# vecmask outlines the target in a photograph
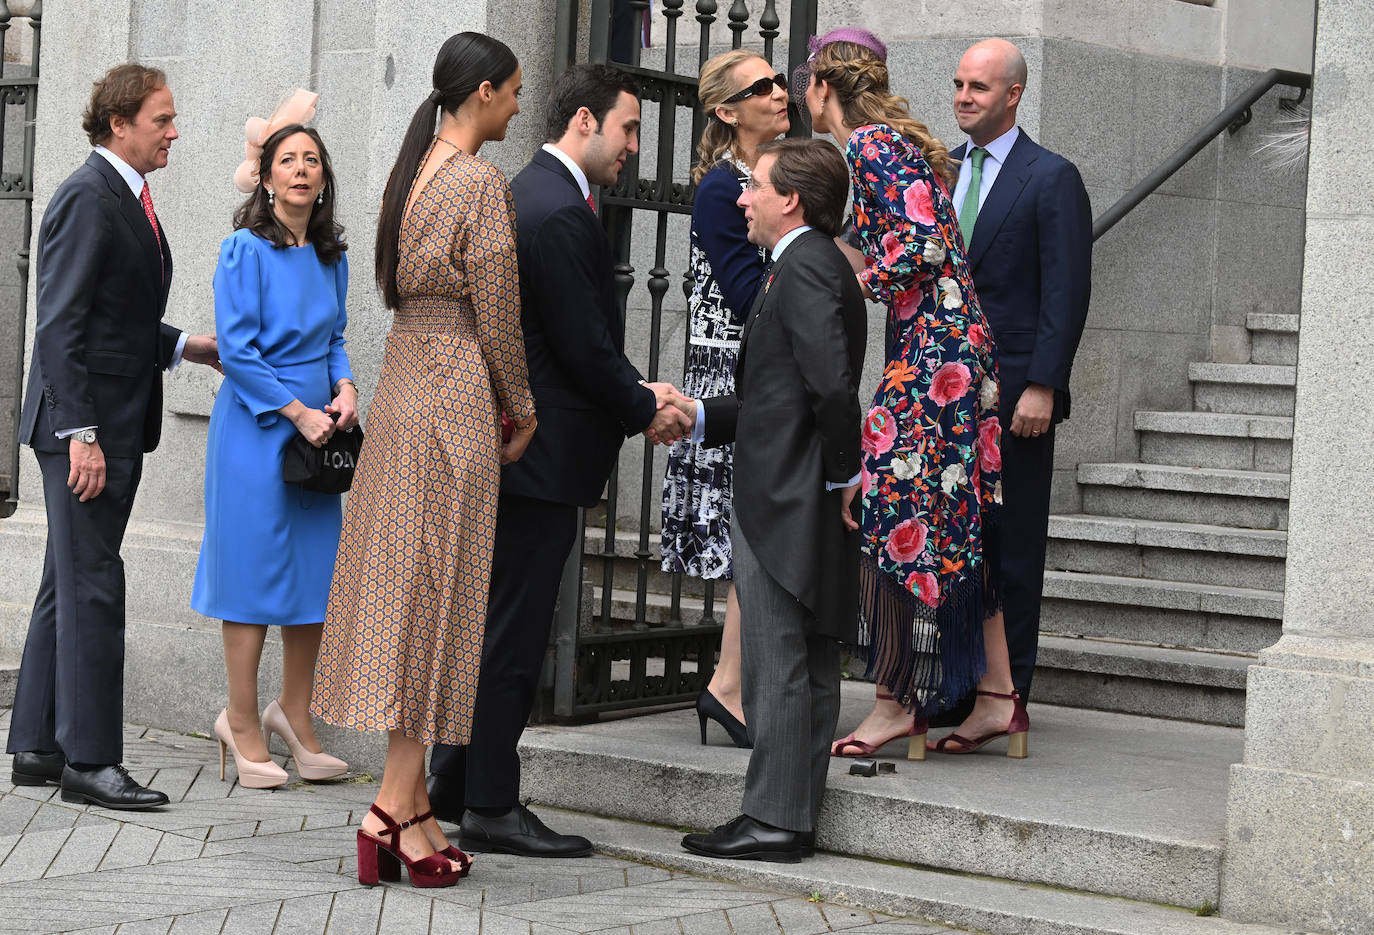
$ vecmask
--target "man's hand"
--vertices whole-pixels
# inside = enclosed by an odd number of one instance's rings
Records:
[[[694,402],[692,416],[687,415],[681,404],[676,402],[672,404],[665,404],[659,409],[650,425],[644,432],[645,437],[655,444],[670,444],[690,433],[694,423]]]
[[[183,347],[182,358],[187,361],[210,366],[219,372],[223,373],[218,352],[216,335],[190,335]]]
[[[851,512],[851,506],[862,485],[860,482],[841,489],[841,517],[845,529],[849,531],[856,531],[861,527],[854,519]]]
[[[80,502],[91,500],[103,491],[106,481],[106,465],[103,452],[98,442],[86,443],[73,438],[69,442],[69,458],[71,467],[67,485],[78,497]]]
[[[654,393],[656,398],[656,408],[661,410],[664,406],[675,402],[683,397],[672,384],[665,382],[645,382],[641,384]]]
[[[1053,414],[1054,392],[1052,388],[1038,384],[1032,383],[1027,385],[1017,402],[1010,429],[1011,433],[1019,437],[1039,437],[1049,430]]]

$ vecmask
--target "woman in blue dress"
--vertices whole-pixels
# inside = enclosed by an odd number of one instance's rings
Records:
[[[708,122],[698,146],[699,162],[691,174],[697,185],[692,215],[690,263],[694,286],[689,301],[689,335],[683,392],[692,398],[732,394],[741,330],[762,281],[768,251],[749,242],[747,222],[737,201],[750,177],[758,146],[788,131],[786,82],[758,52],[743,49],[724,52],[708,60],[700,69],[698,96]],[[664,481],[662,517],[662,570],[709,579],[731,580],[732,447],[705,448],[685,437],[672,445]],[[733,584],[728,592],[719,663],[696,701],[703,745],[706,741],[706,720],[711,717],[723,726],[736,746],[750,747],[743,716],[740,674],[739,608]]]
[[[221,779],[226,748],[234,754],[240,786],[265,789],[285,783],[288,774],[269,757],[267,741],[274,732],[287,744],[302,779],[329,779],[345,772],[348,764],[321,751],[308,711],[341,523],[341,496],[308,491],[282,479],[283,450],[298,432],[318,448],[335,432],[357,425],[357,394],[344,348],[345,306],[348,272],[340,226],[334,221],[335,183],[326,150],[317,132],[293,121],[275,132],[267,124],[256,178],[246,172],[253,192],[235,215],[235,231],[223,242],[214,279],[216,329],[225,376],[211,415],[207,445],[205,491],[206,525],[191,602],[197,612],[222,621],[229,700],[214,726],[221,753]],[[267,626],[281,627],[283,666],[282,691],[259,719],[257,678]]]

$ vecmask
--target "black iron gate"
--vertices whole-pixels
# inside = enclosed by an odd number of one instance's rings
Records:
[[[633,439],[625,444],[645,447],[639,490],[623,490],[618,465],[607,488],[604,527],[581,519],[578,540],[564,572],[553,646],[553,716],[565,719],[588,718],[603,712],[691,702],[712,675],[721,630],[716,607],[724,598],[709,580],[695,599],[684,599],[682,575],[673,575],[666,592],[655,592],[655,620],[649,620],[650,581],[662,585],[666,577],[657,571],[657,556],[650,546],[662,483],[648,442]],[[616,186],[601,193],[600,212],[619,259],[615,271],[623,311],[636,287],[635,270],[629,262],[636,219],[654,223],[653,265],[643,286],[649,295],[648,359],[635,361],[649,381],[659,379],[664,300],[671,284],[670,253],[687,269],[688,242],[669,242],[669,216],[691,213],[695,188],[684,168],[675,179],[675,159],[684,147],[687,167],[705,122],[697,111],[697,70],[713,53],[746,45],[760,50],[771,63],[781,24],[775,0],[751,4],[735,0],[722,18],[715,0],[697,0],[692,11],[680,0],[592,0],[584,34],[579,0],[559,0],[556,42],[556,73],[578,59],[579,37],[586,37],[587,60],[621,65],[639,84],[641,101],[657,108],[656,120],[646,111],[646,122],[655,129],[654,147],[627,161]],[[805,58],[807,38],[814,33],[818,0],[790,0],[788,36],[788,74]],[[698,25],[694,60],[683,73],[677,50],[680,21],[690,11]],[[617,532],[617,518],[622,498],[639,494],[638,528]],[[645,57],[637,38],[659,19],[663,37]],[[693,115],[689,139],[678,134],[678,115],[683,107]],[[634,572],[633,592],[626,586],[630,563]],[[683,272],[684,292],[690,292],[690,273]],[[721,26],[728,30],[728,44],[722,41]],[[598,547],[588,550],[584,534]]]
[[[29,244],[31,239],[36,102],[39,73],[42,0],[34,0],[26,17],[16,17],[8,0],[0,2],[0,78],[0,203],[18,202],[17,210],[0,210],[0,232],[17,240],[18,287],[11,307],[0,306],[0,314],[9,319],[15,341],[10,360],[0,364],[0,413],[9,402],[8,431],[0,430],[0,490],[5,497],[0,503],[0,518],[12,515],[17,506],[19,459],[17,432],[22,391],[27,297],[30,261]],[[17,19],[28,19],[29,34],[11,33]],[[16,135],[22,140],[18,154],[11,142]],[[11,46],[18,63],[11,63]]]

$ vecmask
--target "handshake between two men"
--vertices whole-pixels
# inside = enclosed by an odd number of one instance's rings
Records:
[[[652,421],[642,434],[654,444],[669,444],[691,434],[696,421],[696,400],[682,394],[671,384],[664,382],[644,382],[644,386],[654,392],[656,399],[657,411]]]

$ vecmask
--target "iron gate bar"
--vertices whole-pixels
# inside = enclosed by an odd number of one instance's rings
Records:
[[[565,567],[553,643],[554,665],[553,715],[562,718],[586,718],[608,711],[689,703],[712,676],[721,629],[714,615],[715,581],[705,581],[701,618],[686,626],[682,618],[682,573],[671,574],[671,603],[666,625],[648,624],[648,591],[654,558],[650,545],[658,485],[651,444],[645,442],[640,496],[640,521],[634,551],[636,588],[629,629],[614,630],[618,519],[620,494],[619,457],[606,488],[604,530],[588,528],[585,511],[579,512],[578,544]],[[671,275],[666,263],[670,214],[691,214],[696,185],[673,178],[679,107],[692,112],[691,147],[693,151],[706,122],[698,107],[696,75],[677,75],[677,22],[685,13],[685,0],[662,0],[658,5],[666,25],[662,67],[644,67],[638,42],[631,47],[628,62],[613,63],[637,84],[641,100],[658,104],[657,153],[650,178],[641,177],[641,153],[628,158],[616,184],[599,191],[598,205],[616,258],[614,273],[618,311],[625,323],[636,271],[629,261],[634,221],[637,211],[655,211],[655,256],[645,284],[650,298],[648,380],[656,380],[660,367],[663,306]],[[806,57],[806,39],[815,29],[817,0],[792,0],[790,71]],[[609,61],[612,0],[590,0],[589,61]],[[575,58],[578,0],[559,0],[555,55],[560,64]],[[715,0],[696,0],[694,7],[700,33],[697,68],[711,56],[711,27],[720,21]],[[775,0],[767,0],[757,23],[766,58],[771,62],[780,25]],[[734,0],[727,16],[732,48],[740,48],[750,24],[749,4]],[[589,602],[583,556],[602,561],[599,601]],[[649,0],[629,0],[627,7],[637,18],[649,10]],[[585,553],[585,536],[597,532],[601,546],[593,556]],[[649,675],[649,659],[663,659],[663,675]],[[684,296],[691,297],[692,282],[689,268],[683,275]],[[628,663],[627,677],[615,678],[616,663]],[[793,118],[793,135],[802,132],[799,119]],[[695,659],[696,671],[683,671]]]
[[[0,517],[12,516],[18,505],[20,454],[19,431],[24,385],[24,339],[27,329],[27,292],[30,270],[30,243],[32,232],[34,153],[36,134],[36,101],[40,67],[42,0],[34,0],[28,14],[32,38],[30,74],[26,77],[4,77],[4,56],[0,54],[0,88],[4,89],[0,99],[0,163],[2,160],[6,106],[23,104],[24,108],[23,163],[19,174],[4,174],[0,182],[0,200],[24,200],[20,247],[16,259],[19,282],[14,365],[15,383],[12,445],[7,496],[0,508]],[[0,50],[12,24],[13,15],[6,0],[0,8]]]

